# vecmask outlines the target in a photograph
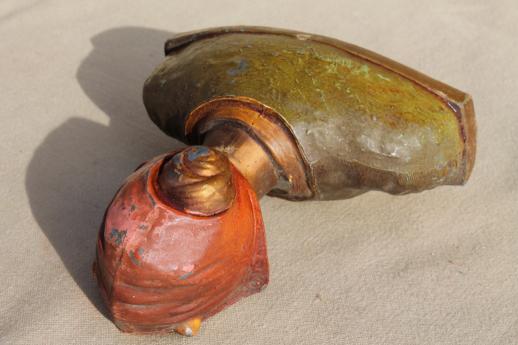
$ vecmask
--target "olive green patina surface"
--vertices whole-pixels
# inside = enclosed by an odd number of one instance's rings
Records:
[[[467,164],[466,136],[474,137],[474,121],[471,127],[463,125],[464,105],[470,102],[469,96],[453,89],[456,99],[450,99],[441,92],[426,87],[398,72],[348,52],[338,45],[320,41],[305,34],[282,35],[269,31],[248,33],[246,29],[227,30],[216,35],[189,36],[184,42],[178,37],[166,46],[170,54],[145,83],[144,99],[148,112],[155,123],[170,135],[184,140],[184,121],[190,112],[205,101],[222,96],[244,96],[253,98],[273,109],[283,118],[299,143],[308,166],[316,198],[329,199],[349,197],[370,189],[376,189],[394,193],[402,193],[431,188],[437,185],[463,183],[471,171],[472,162]]]

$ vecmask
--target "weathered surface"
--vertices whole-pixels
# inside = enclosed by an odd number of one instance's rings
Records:
[[[156,191],[158,170],[167,156],[161,156],[149,162],[132,174],[121,188],[108,208],[98,238],[95,270],[101,292],[115,324],[125,332],[150,333],[170,332],[176,330],[188,335],[185,326],[207,318],[240,299],[258,291],[268,283],[268,265],[262,217],[256,196],[246,180],[236,169],[232,168],[232,176],[237,192],[231,205],[226,211],[209,217],[195,216],[171,207],[160,198]]]
[[[160,198],[176,209],[193,215],[210,216],[224,211],[230,207],[235,196],[231,164],[226,155],[205,146],[190,146],[178,152],[164,162],[157,180],[157,192]]]
[[[260,28],[224,28],[182,35],[171,40],[166,45],[167,57],[145,83],[144,92],[145,105],[153,121],[168,134],[184,140],[184,123],[190,112],[205,101],[222,96],[239,96],[250,97],[271,108],[283,119],[299,143],[308,171],[308,181],[314,192],[311,198],[329,199],[349,197],[370,189],[376,189],[394,193],[418,191],[443,184],[462,184],[468,178],[473,165],[475,150],[475,121],[470,96],[380,56],[351,45],[324,37],[279,30]]]

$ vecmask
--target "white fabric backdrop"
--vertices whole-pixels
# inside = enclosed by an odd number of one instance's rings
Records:
[[[518,344],[518,108],[517,104],[518,76],[518,1],[497,1],[332,1],[103,1],[3,0],[0,4],[0,244],[0,344],[445,344]],[[100,300],[90,272],[97,229],[105,207],[119,185],[139,162],[179,145],[161,133],[147,117],[140,98],[143,80],[162,58],[162,42],[174,32],[234,24],[277,26],[333,36],[391,57],[474,95],[479,130],[477,162],[471,179],[465,187],[444,187],[420,194],[397,197],[373,192],[345,201],[293,203],[266,197],[262,201],[271,267],[271,283],[264,292],[244,300],[204,323],[200,337],[190,339],[177,336],[143,337],[121,334],[102,314]]]

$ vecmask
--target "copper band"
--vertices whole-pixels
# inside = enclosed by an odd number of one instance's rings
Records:
[[[270,192],[271,194],[289,199],[298,200],[310,199],[313,195],[313,185],[309,167],[307,165],[297,141],[280,116],[272,109],[251,98],[243,97],[218,97],[204,103],[192,111],[186,119],[185,128],[185,135],[191,143],[200,143],[204,134],[219,125],[225,123],[243,127],[252,137],[258,141],[280,170],[279,175],[287,186],[279,185]],[[262,174],[258,170],[255,174]]]

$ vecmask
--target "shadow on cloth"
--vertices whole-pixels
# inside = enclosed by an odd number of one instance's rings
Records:
[[[105,125],[85,119],[80,111],[50,133],[36,150],[26,172],[26,188],[33,215],[75,282],[98,310],[107,316],[91,270],[95,254],[96,237],[106,206],[125,177],[131,173],[140,163],[152,157],[180,146],[179,142],[167,137],[156,128],[148,117],[142,103],[141,91],[144,80],[163,58],[163,44],[173,33],[138,27],[122,27],[101,32],[92,38],[93,48],[80,64],[76,75],[78,83],[84,92],[109,118],[109,124]]]

